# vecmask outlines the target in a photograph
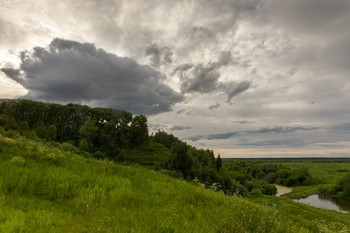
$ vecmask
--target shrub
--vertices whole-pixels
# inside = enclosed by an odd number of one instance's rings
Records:
[[[18,165],[21,166],[25,164],[25,159],[23,157],[19,156],[13,156],[10,161],[10,163],[14,165]]]

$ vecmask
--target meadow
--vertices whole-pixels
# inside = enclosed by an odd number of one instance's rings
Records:
[[[51,143],[30,140],[10,131],[6,132],[0,129],[0,232],[159,232],[345,232],[349,232],[350,215],[321,210],[280,199],[275,197],[250,200],[205,189],[200,183],[186,181],[172,178],[142,167],[119,165],[109,161],[102,161],[76,154],[77,149],[67,144]],[[298,211],[300,206],[304,211]]]
[[[333,184],[335,183],[346,174],[350,172],[350,163],[348,162],[331,162],[333,161],[328,162],[324,161],[325,162],[288,162],[278,163],[280,164],[297,169],[304,169],[302,168],[308,169],[308,170],[312,176],[316,178],[320,182],[326,184]]]

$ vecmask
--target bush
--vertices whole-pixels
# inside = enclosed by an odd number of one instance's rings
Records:
[[[21,166],[25,164],[25,159],[23,157],[19,156],[13,156],[10,161],[11,164]]]

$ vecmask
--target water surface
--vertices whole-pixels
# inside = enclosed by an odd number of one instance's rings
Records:
[[[275,185],[277,189],[277,193],[276,196],[279,197],[287,193],[291,192],[293,188],[291,187],[283,186],[279,185]]]
[[[350,201],[336,198],[332,198],[321,196],[316,194],[305,198],[299,199],[295,199],[294,201],[306,204],[308,204],[315,207],[327,209],[335,210],[343,212],[350,212]]]

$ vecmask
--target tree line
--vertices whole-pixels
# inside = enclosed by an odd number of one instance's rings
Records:
[[[38,137],[48,141],[67,142],[87,152],[98,155],[102,157],[116,158],[122,149],[129,148],[140,145],[146,142],[148,138],[147,118],[144,116],[132,116],[132,114],[126,111],[107,108],[93,108],[76,104],[70,104],[64,105],[49,103],[45,103],[23,99],[18,101],[5,101],[0,104],[0,125],[7,130],[17,130],[23,135],[32,138]]]

